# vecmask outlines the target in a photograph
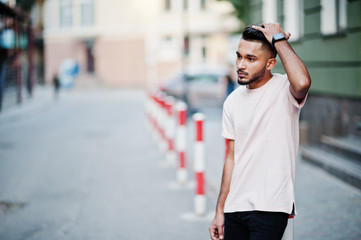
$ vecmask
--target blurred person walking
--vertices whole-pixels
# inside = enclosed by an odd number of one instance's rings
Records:
[[[230,63],[228,67],[228,74],[225,76],[224,81],[226,88],[226,97],[232,93],[235,90],[236,86],[236,77],[235,72],[234,65]]]
[[[60,87],[60,81],[58,76],[59,75],[55,73],[53,76],[53,80],[54,92],[54,98],[57,99],[59,95]]]
[[[3,103],[4,94],[5,86],[6,71],[6,67],[5,60],[0,59],[0,111],[2,111]]]
[[[224,166],[220,193],[218,199],[215,217],[209,228],[210,234],[213,240],[223,239],[280,240],[287,225],[288,216],[295,213],[295,161],[298,149],[298,128],[300,111],[305,103],[311,80],[308,70],[302,61],[293,50],[288,41],[290,34],[286,34],[278,23],[271,23],[258,26],[249,26],[244,29],[241,40],[238,47],[236,65],[238,76],[238,83],[243,86],[238,88],[229,95],[223,106],[222,125],[222,136],[229,140],[229,147]],[[275,67],[277,52],[287,74],[272,74],[271,70]]]

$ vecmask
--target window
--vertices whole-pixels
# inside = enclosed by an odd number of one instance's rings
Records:
[[[201,47],[201,52],[203,61],[205,61],[207,57],[207,50],[206,46],[207,38],[206,36],[202,36],[201,39],[202,44]]]
[[[291,33],[291,37],[290,40],[292,41],[296,41],[300,39],[303,33],[303,1],[301,0],[286,0],[288,1],[284,1],[284,29],[286,33]]]
[[[183,51],[184,56],[187,56],[185,57],[189,56],[189,51],[190,45],[189,47],[190,43],[190,39],[188,35],[186,35],[183,40],[183,49],[184,53]]]
[[[207,56],[207,51],[206,46],[203,45],[202,48],[202,57],[204,61],[206,60]]]
[[[206,8],[206,0],[200,0],[200,6],[201,10],[205,10]]]
[[[166,11],[170,11],[171,9],[171,0],[165,0],[165,4],[164,8]]]
[[[183,10],[188,10],[188,0],[183,0]]]
[[[346,0],[321,0],[322,9],[321,14],[321,30],[322,34],[326,35],[330,35],[342,32],[346,29],[347,24],[346,19],[347,12],[346,5],[347,4]]]
[[[72,18],[72,1],[70,0],[59,0],[59,5],[60,27],[71,27],[73,19]]]
[[[163,61],[174,61],[180,58],[180,54],[181,54],[180,50],[181,44],[181,39],[171,35],[167,35],[169,36],[162,36],[160,40],[159,57],[160,60]]]
[[[92,0],[82,0],[81,3],[81,22],[82,26],[90,26],[94,25],[94,1]]]

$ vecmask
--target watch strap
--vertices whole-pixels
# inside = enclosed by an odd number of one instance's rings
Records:
[[[287,40],[283,33],[278,33],[272,36],[272,46],[274,47],[276,46],[274,46],[275,42],[283,40]]]

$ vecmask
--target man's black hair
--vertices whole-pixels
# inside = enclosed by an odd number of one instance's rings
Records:
[[[262,32],[253,28],[252,26],[260,26],[264,28],[264,26],[262,25],[261,25],[254,24],[247,26],[242,33],[242,39],[249,41],[257,41],[261,42],[271,51],[272,55],[272,57],[276,57],[277,56],[277,52],[275,48],[271,45]]]

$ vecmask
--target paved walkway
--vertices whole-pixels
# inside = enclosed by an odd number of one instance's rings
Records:
[[[24,96],[25,99],[19,104],[14,105],[6,107],[0,111],[0,123],[5,122],[14,121],[20,118],[30,118],[37,115],[47,109],[54,105],[56,101],[52,87],[39,85],[34,88],[33,96],[31,97]]]

